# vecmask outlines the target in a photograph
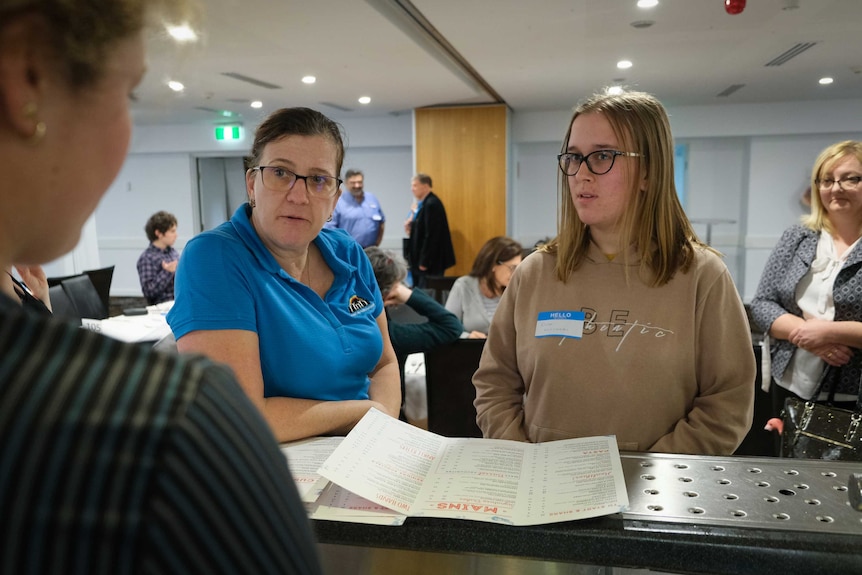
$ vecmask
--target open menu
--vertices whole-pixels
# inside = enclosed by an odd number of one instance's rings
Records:
[[[318,468],[332,453],[343,440],[343,437],[317,437],[298,441],[282,446],[282,451],[289,461],[291,473],[301,499],[304,503],[310,518],[315,519],[386,525],[402,525],[406,516],[358,496],[332,483],[317,473]]]
[[[614,436],[589,437],[534,444],[503,440],[468,438],[446,438],[415,427],[371,409],[321,465],[317,472],[335,484],[358,496],[404,515],[468,519],[517,525],[544,524],[605,515],[623,511],[629,505],[617,445]]]

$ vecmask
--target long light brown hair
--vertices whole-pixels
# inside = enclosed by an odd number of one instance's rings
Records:
[[[628,173],[628,184],[631,188],[630,199],[620,221],[620,246],[633,246],[640,261],[640,275],[647,284],[655,286],[666,284],[677,271],[687,271],[695,257],[694,246],[706,246],[697,237],[678,199],[674,182],[673,143],[668,117],[661,103],[649,93],[627,92],[617,95],[597,94],[580,104],[574,111],[563,140],[561,152],[566,151],[574,120],[582,114],[601,114],[608,120],[622,150],[641,154]],[[556,254],[556,274],[563,283],[585,260],[590,241],[590,228],[581,221],[572,202],[568,176],[558,171],[558,236],[541,249]],[[640,182],[645,179],[645,190],[640,190]],[[624,250],[623,258],[628,259],[628,251]]]

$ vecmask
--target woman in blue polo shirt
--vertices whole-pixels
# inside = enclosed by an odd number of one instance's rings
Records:
[[[167,318],[181,352],[198,352],[231,366],[246,392],[265,415],[280,442],[318,435],[347,433],[372,406],[397,418],[401,401],[398,364],[390,342],[383,302],[370,264],[359,244],[341,230],[322,229],[339,199],[344,149],[339,125],[318,112],[305,108],[289,108],[274,112],[256,131],[251,163],[246,175],[248,203],[240,207],[229,221],[190,240],[185,248],[176,274],[175,303]]]

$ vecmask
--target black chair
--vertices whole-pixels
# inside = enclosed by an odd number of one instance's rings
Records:
[[[481,339],[462,339],[453,343],[440,346],[425,353],[427,407],[428,413],[428,431],[448,437],[482,437],[481,431],[476,423],[476,411],[473,403],[476,395],[472,381],[472,377],[478,367],[485,340]]]
[[[61,284],[49,287],[49,296],[51,303],[52,313],[55,318],[72,321],[79,323],[81,318],[70,298]]]
[[[100,298],[106,314],[110,311],[110,288],[115,266],[111,266],[92,270],[86,270],[82,273],[88,275]],[[60,285],[65,280],[80,276],[80,274],[70,276],[54,277],[47,278],[49,287]]]
[[[426,279],[425,289],[439,304],[444,305],[454,283],[460,276],[437,276],[427,275]]]
[[[62,288],[72,303],[76,311],[79,318],[103,319],[108,317],[108,311],[104,306],[101,298],[88,275],[83,274],[63,280],[61,283]]]

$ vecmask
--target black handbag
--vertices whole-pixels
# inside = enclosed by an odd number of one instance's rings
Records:
[[[795,398],[786,398],[782,418],[784,424],[781,443],[781,456],[791,458],[862,461],[862,388],[854,411],[831,406],[834,396],[834,383],[837,378],[833,378],[828,402],[824,404]],[[823,382],[830,371],[828,367],[813,397],[818,397]]]

